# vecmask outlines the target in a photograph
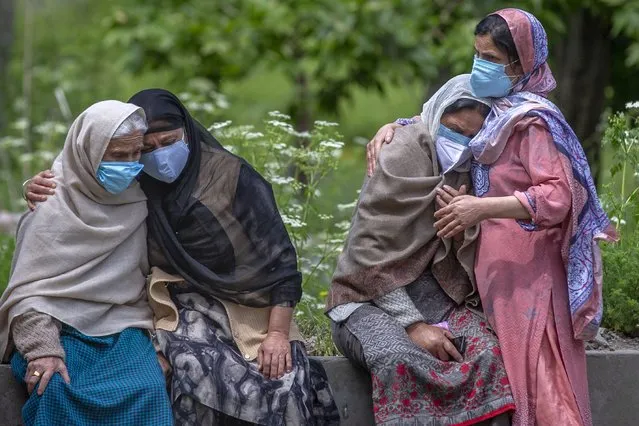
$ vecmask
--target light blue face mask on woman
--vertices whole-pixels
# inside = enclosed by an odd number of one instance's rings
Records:
[[[175,181],[182,172],[188,160],[189,154],[189,148],[183,139],[170,145],[156,149],[148,153],[142,154],[140,161],[144,166],[144,172],[150,176],[165,183],[171,183]]]
[[[138,162],[122,162],[102,161],[99,166],[96,173],[96,177],[98,181],[106,190],[112,194],[119,194],[128,188],[135,178],[140,172],[144,166]]]
[[[475,56],[470,79],[470,84],[474,95],[478,97],[485,97],[498,98],[507,96],[510,92],[512,88],[512,83],[510,77],[506,74],[505,69],[506,65],[491,62]]]
[[[436,150],[439,163],[443,174],[450,172],[451,170],[466,171],[465,166],[471,155],[468,145],[472,139],[448,128],[442,124],[440,124],[437,135],[436,142]]]

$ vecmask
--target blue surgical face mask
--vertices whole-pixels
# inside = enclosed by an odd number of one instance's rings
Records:
[[[505,65],[491,62],[475,56],[470,79],[470,84],[474,95],[478,97],[487,97],[498,98],[507,96],[510,92],[512,88],[512,83],[509,76],[505,72]]]
[[[436,150],[440,166],[444,175],[452,170],[459,171],[467,171],[468,161],[471,155],[471,150],[467,147],[472,139],[448,128],[440,123],[436,140]]]
[[[102,161],[97,170],[96,177],[99,183],[109,192],[113,194],[117,194],[122,192],[128,188],[144,166],[138,162],[120,162]]]
[[[140,161],[144,166],[144,172],[155,179],[168,183],[174,182],[182,172],[188,160],[189,154],[189,149],[187,144],[182,139],[168,146],[156,149],[148,153],[142,154]]]

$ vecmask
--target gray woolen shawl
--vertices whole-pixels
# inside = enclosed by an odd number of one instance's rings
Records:
[[[470,99],[489,104],[485,100],[473,97],[468,74],[452,77],[424,106],[421,123],[397,129],[392,143],[383,146],[375,172],[364,182],[344,249],[338,260],[327,299],[327,312],[337,306],[352,302],[368,302],[414,282],[428,267],[444,291],[458,304],[465,302],[474,307],[478,304],[473,271],[476,239],[479,231],[478,226],[466,229],[463,241],[454,244],[452,240],[436,237],[435,218],[437,189],[445,184],[455,188],[471,183],[468,173],[450,172],[444,176],[440,174],[434,140],[445,109],[459,99]]]
[[[56,194],[45,203],[39,204],[35,212],[26,213],[19,223],[12,270],[8,287],[0,300],[0,356],[5,359],[11,354],[10,329],[13,319],[28,311],[33,310],[47,314],[87,335],[100,336],[118,333],[129,327],[153,329],[152,314],[147,301],[145,279],[148,272],[145,219],[147,215],[146,198],[137,181],[119,195],[110,194],[96,181],[96,172],[112,136],[125,119],[141,108],[117,101],[103,101],[91,106],[76,119],[69,130],[62,153],[56,159],[52,168],[57,186]]]

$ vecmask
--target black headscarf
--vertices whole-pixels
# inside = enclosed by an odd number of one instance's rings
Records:
[[[175,182],[167,184],[142,173],[141,185],[148,198],[148,221],[149,239],[159,246],[172,272],[179,274],[200,291],[224,299],[250,306],[266,306],[289,302],[296,303],[301,298],[301,275],[298,271],[295,251],[279,214],[270,185],[244,160],[228,152],[187,110],[175,95],[163,89],[147,89],[135,95],[128,101],[143,108],[149,123],[147,134],[184,128],[190,153],[186,166]],[[224,226],[215,213],[215,199],[219,194],[210,194],[212,185],[205,175],[203,180],[199,173],[209,173],[214,182],[224,170],[210,169],[201,170],[203,158],[208,165],[213,155],[223,157],[224,164],[239,166],[237,181],[230,185],[236,192],[232,194],[233,204],[223,215],[233,217],[233,229]],[[246,238],[255,254],[246,254]],[[201,182],[209,182],[202,188],[197,188]],[[199,199],[193,196],[197,189]]]

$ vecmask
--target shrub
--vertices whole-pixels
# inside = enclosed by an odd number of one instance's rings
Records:
[[[612,152],[613,159],[610,171],[612,181],[603,187],[602,200],[621,238],[620,243],[603,245],[604,273],[604,314],[603,325],[614,330],[635,336],[639,335],[639,264],[636,260],[639,256],[639,230],[637,230],[637,216],[639,212],[639,103],[629,103],[625,111],[614,114],[610,119],[604,137],[603,146]]]
[[[15,246],[13,237],[0,234],[0,296],[7,285],[10,271],[13,253]]]

